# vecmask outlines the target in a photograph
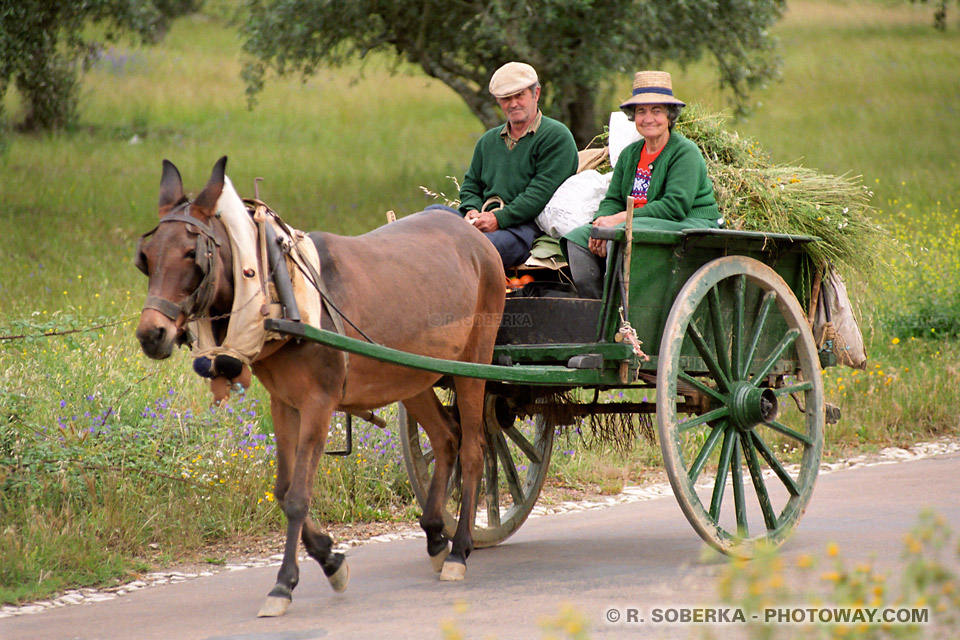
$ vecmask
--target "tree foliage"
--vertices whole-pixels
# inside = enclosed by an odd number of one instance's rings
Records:
[[[374,51],[390,51],[452,87],[486,126],[493,127],[502,119],[486,88],[493,70],[509,60],[527,61],[537,69],[544,87],[542,108],[567,123],[582,146],[600,131],[597,104],[607,104],[615,75],[658,66],[667,60],[686,64],[708,54],[715,61],[721,86],[731,90],[738,108],[744,106],[748,90],[777,76],[780,62],[769,29],[782,15],[786,0],[476,0],[249,0],[250,15],[243,29],[245,51],[252,56],[244,71],[251,100],[263,88],[267,70],[308,76],[323,64],[337,66]]]
[[[155,42],[164,34],[172,18],[197,9],[203,0],[17,0],[0,2],[0,114],[3,98],[10,86],[15,86],[24,100],[25,114],[20,127],[25,130],[53,130],[66,127],[76,121],[79,94],[79,72],[98,55],[103,43],[117,40],[123,32],[131,32],[144,41]],[[92,24],[103,25],[99,37],[92,35],[86,28]]]

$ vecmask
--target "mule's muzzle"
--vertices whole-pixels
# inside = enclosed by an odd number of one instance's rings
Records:
[[[158,321],[158,313],[147,310],[142,313],[139,325],[136,330],[136,336],[145,355],[153,359],[166,359],[172,354],[173,348],[178,331],[175,324],[164,321]]]

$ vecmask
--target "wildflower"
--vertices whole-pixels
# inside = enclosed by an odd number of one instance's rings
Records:
[[[891,341],[892,344],[895,345],[899,344],[900,340],[898,337],[894,337]]]

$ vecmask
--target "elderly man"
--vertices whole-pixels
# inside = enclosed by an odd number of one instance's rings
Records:
[[[518,62],[509,62],[497,70],[490,80],[489,89],[507,118],[506,124],[493,128],[482,135],[475,147],[473,158],[460,189],[460,213],[488,237],[500,253],[505,267],[511,267],[522,263],[528,258],[534,239],[542,233],[534,220],[561,183],[576,172],[578,165],[577,147],[572,135],[565,125],[553,119],[543,116],[538,107],[540,86],[536,72],[530,65]]]

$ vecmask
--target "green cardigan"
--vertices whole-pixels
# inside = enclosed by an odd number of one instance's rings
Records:
[[[703,156],[695,143],[674,131],[654,163],[645,206],[634,211],[634,228],[681,230],[687,228],[717,228],[720,215]],[[644,139],[626,147],[618,158],[606,196],[601,202],[594,219],[619,213],[626,209],[626,199],[632,190]],[[587,248],[591,225],[585,225],[563,236],[568,240]]]
[[[540,214],[551,197],[560,185],[578,169],[578,154],[574,138],[565,125],[544,115],[536,131],[523,136],[512,150],[508,149],[500,134],[505,124],[489,130],[482,135],[475,147],[472,161],[463,181],[460,192],[460,211],[465,214],[472,209],[480,210],[487,198],[497,195],[505,202],[505,206],[495,213],[500,228],[506,228],[530,221]]]

